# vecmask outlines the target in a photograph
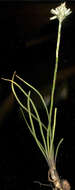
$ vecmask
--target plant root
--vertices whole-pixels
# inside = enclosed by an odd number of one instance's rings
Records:
[[[53,190],[70,190],[71,188],[71,187],[68,181],[65,179],[60,180],[59,176],[55,167],[50,169],[49,168],[48,175],[48,180],[51,184],[52,182]]]

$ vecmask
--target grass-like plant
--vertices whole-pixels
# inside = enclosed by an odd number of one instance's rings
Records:
[[[70,186],[67,180],[60,180],[59,176],[56,169],[56,161],[58,153],[59,148],[63,140],[63,138],[59,141],[57,147],[55,151],[54,148],[54,138],[55,134],[56,120],[57,108],[55,107],[53,112],[54,95],[55,89],[56,79],[58,67],[59,55],[60,40],[61,34],[61,29],[63,20],[71,13],[71,10],[66,8],[66,4],[64,3],[63,3],[55,9],[51,9],[51,12],[54,16],[51,17],[50,20],[56,19],[57,18],[59,22],[58,27],[58,31],[56,49],[56,57],[54,73],[52,89],[51,96],[51,102],[49,111],[48,109],[44,100],[44,99],[38,90],[34,87],[28,83],[16,74],[16,72],[15,71],[11,80],[7,79],[3,79],[12,83],[11,84],[12,91],[20,107],[23,117],[30,132],[34,138],[39,148],[48,164],[49,168],[48,175],[48,180],[53,184],[53,188],[56,190],[60,189],[61,190],[69,190],[70,188]],[[40,98],[46,112],[48,122],[47,126],[41,121],[40,116],[36,107],[31,97],[31,92],[34,91]],[[20,90],[27,99],[27,107],[24,105],[18,96],[16,91],[15,89],[15,85]],[[39,140],[34,124],[34,120],[36,120],[38,123],[39,128],[42,139],[42,141]],[[29,87],[29,91],[27,94],[26,92],[16,81],[15,83],[15,78],[16,78],[25,85]],[[25,111],[28,113],[30,122],[28,122],[27,118],[26,120]],[[52,121],[53,113],[54,115],[53,123]],[[31,107],[33,108],[33,112],[32,113]]]

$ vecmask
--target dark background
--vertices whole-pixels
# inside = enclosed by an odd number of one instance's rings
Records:
[[[49,22],[49,10],[55,7],[60,3],[50,3],[46,2],[40,3],[9,2],[0,2],[0,77],[11,78],[14,71],[16,70],[18,74],[24,79],[35,86],[38,90],[39,89],[43,96],[47,97],[51,89],[55,59],[56,38],[57,38],[58,21],[56,20]],[[0,189],[15,189],[17,188],[30,190],[31,189],[46,189],[49,187],[41,187],[37,184],[32,183],[36,180],[47,184],[47,175],[48,169],[47,164],[29,132],[20,114],[18,106],[15,100],[12,95],[11,90],[10,84],[4,81],[0,80]],[[57,160],[57,167],[59,174],[62,178],[67,178],[70,182],[73,190],[75,185],[74,174],[75,146],[74,137],[75,139],[75,134],[74,130],[75,126],[75,64],[75,4],[68,0],[67,6],[71,8],[73,12],[63,23],[62,29],[61,44],[59,60],[59,64],[58,73],[55,96],[55,104],[58,108],[56,133],[55,148],[57,143],[63,136],[64,140],[59,153]],[[45,114],[43,108],[35,101],[35,103],[42,117],[44,116],[45,121]],[[63,96],[63,89],[66,89],[67,95]],[[36,100],[36,95],[34,99]]]

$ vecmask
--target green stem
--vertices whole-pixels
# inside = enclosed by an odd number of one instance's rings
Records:
[[[54,100],[54,95],[56,82],[56,78],[57,74],[58,65],[59,51],[60,42],[61,30],[61,24],[62,26],[61,22],[59,22],[58,31],[57,43],[56,50],[56,61],[54,73],[53,84],[52,88],[51,99],[50,112],[50,117],[49,120],[51,124],[52,113]]]
[[[56,60],[54,72],[53,82],[52,89],[51,98],[51,102],[49,116],[49,121],[47,133],[47,139],[48,151],[49,149],[49,135],[51,140],[51,125],[52,113],[53,109],[54,97],[55,87],[56,83],[56,79],[58,66],[58,60],[59,56],[58,58],[59,54],[59,50],[60,42],[61,30],[62,22],[59,22],[58,31],[57,43],[56,48]]]

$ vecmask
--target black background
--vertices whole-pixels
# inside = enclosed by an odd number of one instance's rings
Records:
[[[31,3],[23,2],[19,2],[0,2],[0,77],[11,78],[14,71],[16,70],[19,75],[37,88],[41,90],[43,95],[46,88],[49,88],[49,86],[52,81],[55,59],[55,53],[57,33],[58,21],[56,20],[50,23],[49,20],[49,10],[54,7],[56,7],[59,3],[55,3],[45,2],[39,3],[29,2]],[[37,184],[32,183],[36,180],[47,184],[47,176],[48,168],[47,164],[29,132],[19,112],[18,106],[15,100],[10,98],[11,90],[10,84],[4,81],[0,80],[0,189],[28,189],[26,190],[35,189],[46,189],[49,187],[41,187]],[[74,68],[71,73],[69,69],[69,74],[64,74],[60,77],[56,86],[56,92],[57,96],[60,89],[61,92],[61,86],[67,83],[68,87],[68,95],[66,100],[60,98],[60,93],[55,103],[58,108],[56,133],[55,146],[59,140],[63,137],[64,141],[61,147],[57,160],[57,167],[59,174],[62,178],[67,178],[70,182],[73,190],[75,185],[74,181],[74,174],[75,146],[74,137],[75,139],[75,134],[74,130],[75,126],[75,74],[74,70],[75,58],[75,3],[72,3],[72,1],[68,1],[67,6],[71,8],[73,12],[64,22],[62,28],[61,44],[59,60],[59,66],[58,71],[61,76],[61,71],[66,70],[66,72],[69,68]],[[38,108],[40,113],[45,118],[45,114],[43,108]]]

